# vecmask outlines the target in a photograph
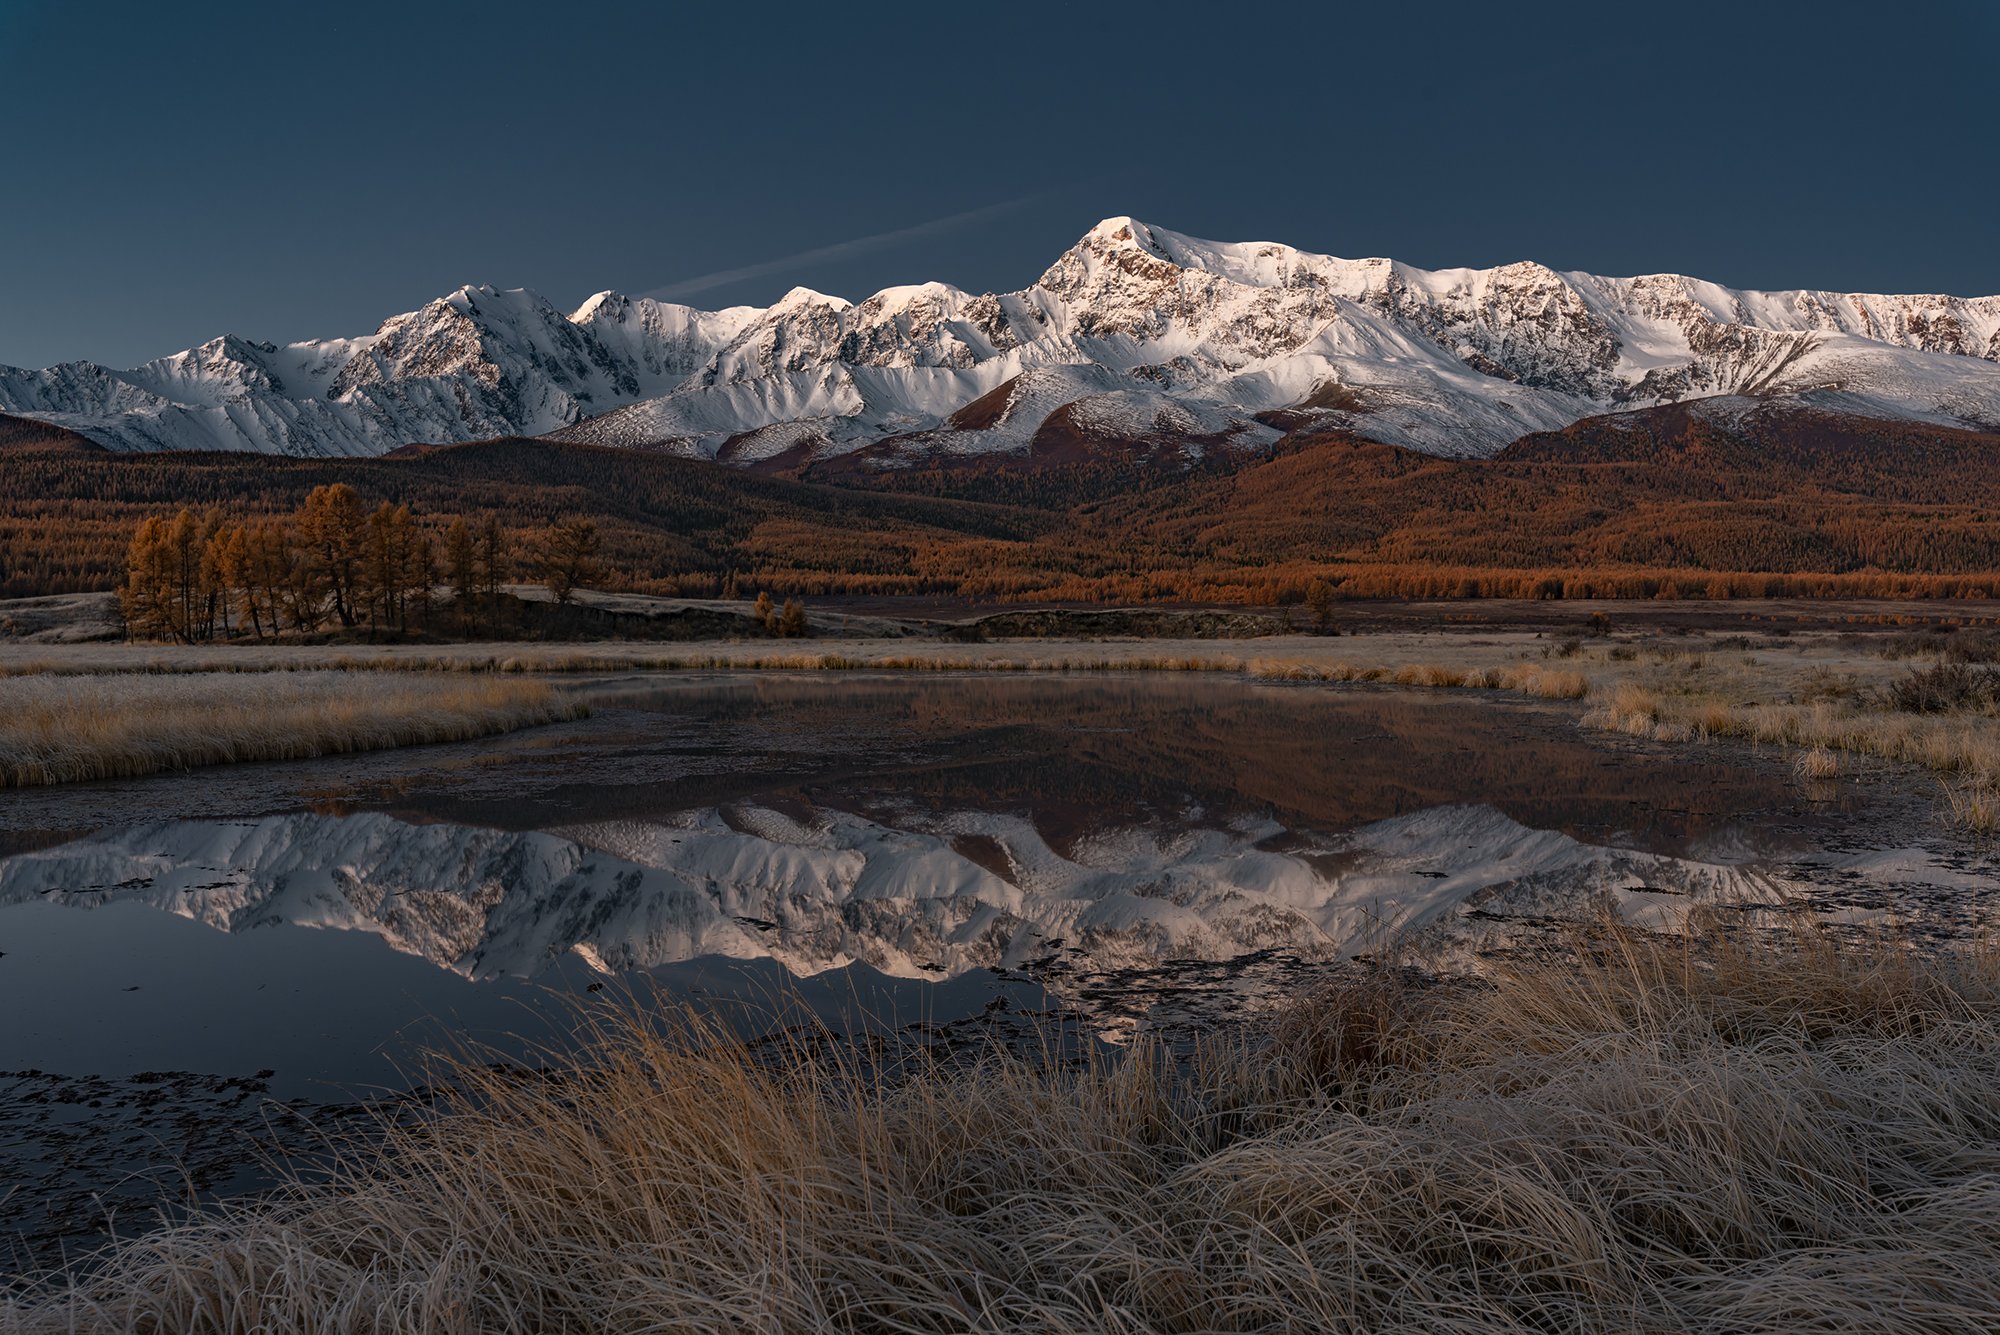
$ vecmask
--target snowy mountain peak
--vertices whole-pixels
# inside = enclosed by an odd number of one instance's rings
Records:
[[[1156,238],[1156,229],[1128,215],[1121,215],[1101,221],[1080,239],[1078,248],[1102,252],[1114,249],[1134,250],[1161,259],[1171,259],[1170,255]]]
[[[1081,242],[1099,241],[1104,242],[1114,242],[1129,241],[1137,244],[1137,234],[1145,231],[1145,225],[1128,215],[1116,215],[1100,221],[1086,232]]]
[[[1491,454],[1522,435],[1602,414],[1715,395],[1839,402],[1842,411],[1950,425],[2000,427],[2000,298],[1739,290],[1672,273],[1613,279],[1531,263],[1430,271],[1384,259],[1341,259],[1271,242],[1213,243],[1118,214],[1094,225],[1027,289],[974,295],[940,281],[886,288],[857,303],[798,286],[768,307],[706,311],[605,290],[565,314],[530,289],[467,285],[357,337],[277,346],[227,335],[127,372],[79,362],[37,371],[0,369],[0,411],[46,419],[121,449],[245,449],[298,454],[376,454],[406,443],[517,434],[665,448],[741,461],[808,448],[821,455],[884,445],[868,459],[1029,448],[1042,433],[1200,449],[1256,446],[1277,438],[1268,421],[1333,428],[1441,454]]]
[[[632,297],[607,289],[588,298],[568,317],[574,324],[587,325],[600,318],[622,321],[629,316],[634,304]]]
[[[783,295],[769,310],[769,314],[779,314],[806,307],[829,307],[836,310],[845,310],[853,304],[843,298],[822,293],[804,286],[795,286]]]

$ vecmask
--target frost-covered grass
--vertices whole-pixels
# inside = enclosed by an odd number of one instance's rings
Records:
[[[1403,685],[1515,689],[1552,698],[1580,698],[1589,688],[1585,674],[1521,660],[1533,643],[1510,644],[1501,653],[1487,647],[1471,665],[1441,665],[1412,652],[1436,653],[1436,641],[1387,636],[1363,643],[1355,661],[1326,653],[1327,639],[1228,641],[1105,641],[1039,640],[960,645],[941,642],[849,641],[812,649],[775,651],[750,643],[703,643],[682,648],[635,651],[631,645],[428,649],[394,646],[362,648],[228,646],[179,648],[100,646],[0,657],[0,678],[80,672],[211,673],[294,671],[395,671],[425,673],[569,674],[702,671],[1095,672],[1246,673],[1274,680],[1386,682]]]
[[[835,649],[774,652],[740,644],[712,644],[677,650],[635,651],[627,644],[547,649],[508,647],[504,650],[404,650],[402,646],[362,649],[228,647],[217,652],[202,646],[128,653],[123,645],[0,658],[0,678],[113,672],[137,674],[260,673],[283,671],[392,671],[418,673],[560,674],[656,671],[883,671],[1226,672],[1243,670],[1244,656],[1206,646],[1177,653],[1153,651],[1140,641],[1108,646],[1090,642],[1053,642],[960,649],[939,645],[896,650],[879,641],[848,644]]]
[[[580,715],[585,709],[543,681],[489,677],[424,677],[368,672],[292,671],[239,674],[66,674],[0,677],[0,788],[138,776],[162,771],[241,761],[292,759],[479,737]]]
[[[1867,756],[1928,768],[1942,776],[1946,786],[1945,810],[1957,824],[1980,831],[2000,830],[2000,709],[1987,705],[1942,708],[1933,713],[1899,709],[1896,680],[1885,689],[1865,687],[1831,674],[1751,661],[1737,664],[1712,660],[1692,669],[1681,665],[1630,669],[1631,680],[1603,683],[1596,706],[1584,715],[1585,724],[1661,741],[1688,742],[1728,736],[1797,749],[1795,768],[1804,779],[1827,779],[1840,773],[1842,754]]]
[[[1394,666],[1357,664],[1343,661],[1313,662],[1261,659],[1249,662],[1248,673],[1261,680],[1359,682],[1385,682],[1397,685],[1435,688],[1508,690],[1547,699],[1581,699],[1590,693],[1590,679],[1581,672],[1531,663],[1481,667],[1460,667],[1428,662],[1410,662]]]
[[[1335,637],[1275,637],[1253,640],[1024,640],[969,644],[907,640],[820,641],[808,649],[774,651],[767,642],[711,642],[644,650],[627,643],[555,646],[213,646],[175,649],[122,645],[0,647],[0,678],[116,671],[135,674],[346,671],[471,676],[697,671],[1146,672],[1240,673],[1265,681],[1379,683],[1424,688],[1509,691],[1556,701],[1587,701],[1589,725],[1672,743],[1732,736],[1799,749],[1801,777],[1824,780],[1843,769],[1842,754],[1866,755],[1935,769],[1948,781],[1947,809],[1961,825],[2000,828],[2000,677],[1965,667],[1962,681],[1881,654],[1882,643],[1850,644],[1848,636],[1826,633],[1750,643],[1746,637],[1641,637],[1553,640],[1527,631],[1499,630],[1460,635],[1398,632]],[[1900,700],[1937,711],[1917,714],[1897,706]],[[1961,645],[1950,636],[1932,636],[1924,644]]]
[[[1807,931],[1777,939],[1671,941],[1610,930],[1584,943],[1583,958],[1523,966],[1486,984],[1421,986],[1387,970],[1332,984],[1288,1013],[1265,1045],[1218,1037],[1188,1069],[1148,1049],[1083,1069],[997,1059],[887,1081],[846,1068],[819,1046],[777,1061],[698,1028],[669,1037],[615,1024],[555,1080],[465,1069],[463,1094],[428,1123],[389,1130],[381,1155],[360,1154],[332,1184],[305,1185],[124,1243],[74,1280],[0,1301],[0,1331],[42,1332],[808,1332],[1645,1331],[1990,1330],[2000,1300],[2000,969],[1990,955],[1927,959],[1890,947],[1841,946]]]

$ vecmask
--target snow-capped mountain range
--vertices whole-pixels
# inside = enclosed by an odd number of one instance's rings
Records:
[[[797,287],[771,307],[708,311],[605,292],[566,315],[531,291],[466,287],[361,336],[279,346],[226,336],[125,372],[77,362],[34,371],[0,368],[0,411],[50,421],[117,449],[230,449],[306,455],[372,455],[406,444],[527,435],[673,451],[743,464],[854,453],[881,465],[938,454],[1007,452],[1102,440],[1186,449],[1261,446],[1296,426],[1321,424],[1443,455],[1488,456],[1521,436],[1590,417],[1692,398],[1791,400],[1862,415],[2000,430],[2000,298],[1742,291],[1675,274],[1611,279],[1520,262],[1491,269],[1422,270],[1387,259],[1343,260],[1272,243],[1213,243],[1119,216],[1098,224],[1023,291],[974,295],[940,283],[886,289],[857,304]]]

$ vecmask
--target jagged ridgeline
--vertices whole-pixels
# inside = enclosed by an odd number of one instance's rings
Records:
[[[2000,299],[1740,292],[1676,275],[1610,280],[1527,265],[1431,272],[1384,260],[1345,261],[1266,243],[1212,244],[1120,217],[1096,226],[1027,289],[974,296],[937,283],[886,290],[856,305],[799,288],[769,308],[708,312],[605,293],[566,315],[530,292],[466,288],[359,337],[279,347],[227,337],[126,373],[82,363],[0,376],[0,595],[113,588],[133,531],[165,510],[227,508],[236,522],[291,513],[314,486],[346,481],[370,504],[407,504],[418,517],[491,513],[516,536],[576,514],[598,519],[610,578],[625,588],[704,595],[745,580],[783,594],[916,594],[991,599],[1304,601],[1318,585],[1348,596],[1968,595],[1989,592],[2000,556]]]
[[[769,467],[847,458],[870,469],[976,455],[1068,455],[1115,448],[1167,461],[1267,449],[1286,432],[1312,426],[1446,456],[1489,457],[1529,432],[1560,430],[1582,419],[1699,399],[1723,422],[1764,404],[1957,429],[2000,429],[2000,298],[1742,291],[1675,274],[1613,279],[1519,263],[1485,270],[1424,270],[1386,259],[1345,260],[1271,243],[1210,243],[1122,217],[1101,222],[1024,290],[973,295],[937,282],[884,290],[856,304],[798,287],[770,307],[708,311],[603,292],[567,314],[530,291],[466,287],[362,335],[280,346],[229,335],[125,372],[77,362],[36,371],[0,369],[0,411],[40,418],[119,450],[238,450],[311,456],[381,455],[406,444],[539,434]]]

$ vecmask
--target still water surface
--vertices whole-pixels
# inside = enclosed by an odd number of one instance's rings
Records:
[[[1211,676],[742,677],[631,678],[578,685],[596,700],[593,718],[479,743],[6,794],[0,805],[0,1001],[13,1021],[0,1038],[0,1067],[267,1066],[306,1080],[364,1075],[381,1036],[440,1008],[503,1025],[538,983],[564,989],[626,969],[775,958],[796,977],[860,963],[897,977],[937,978],[1036,954],[1026,939],[1080,924],[1075,903],[1152,896],[1186,905],[1206,890],[1303,919],[1268,931],[1294,945],[1329,936],[1320,909],[1358,854],[1353,832],[1412,825],[1408,854],[1425,839],[1500,842],[1551,831],[1584,846],[1737,866],[1810,848],[1841,829],[1864,804],[1857,789],[1805,792],[1779,764],[1736,749],[1648,749],[1580,730],[1563,708],[1473,695],[1262,684]],[[1102,931],[1103,949],[1122,958],[1224,950],[1230,906],[1203,906],[1210,932],[1189,944],[1193,924],[1155,915],[1146,945]],[[341,996],[339,1012],[308,1023],[275,997]]]
[[[1222,676],[673,676],[575,682],[597,705],[592,718],[478,743],[0,795],[0,1015],[0,1166],[69,1183],[62,1202],[13,1197],[36,1247],[74,1223],[97,1155],[116,1162],[217,1151],[253,1112],[286,1100],[328,1105],[409,1082],[424,1048],[468,1039],[518,1053],[565,1042],[573,997],[635,989],[707,1005],[752,1026],[793,1005],[847,1028],[949,1025],[1002,1008],[1034,1012],[1113,992],[1131,972],[1260,956],[1331,957],[1402,934],[1476,951],[1508,923],[1577,910],[1605,894],[1642,921],[1709,894],[1766,900],[1812,878],[1835,892],[1865,869],[1968,892],[1985,876],[1906,846],[1923,821],[1916,799],[1847,783],[1804,789],[1778,758],[1739,747],[1665,748],[1580,730],[1573,709],[1492,695],[1256,683]]]

